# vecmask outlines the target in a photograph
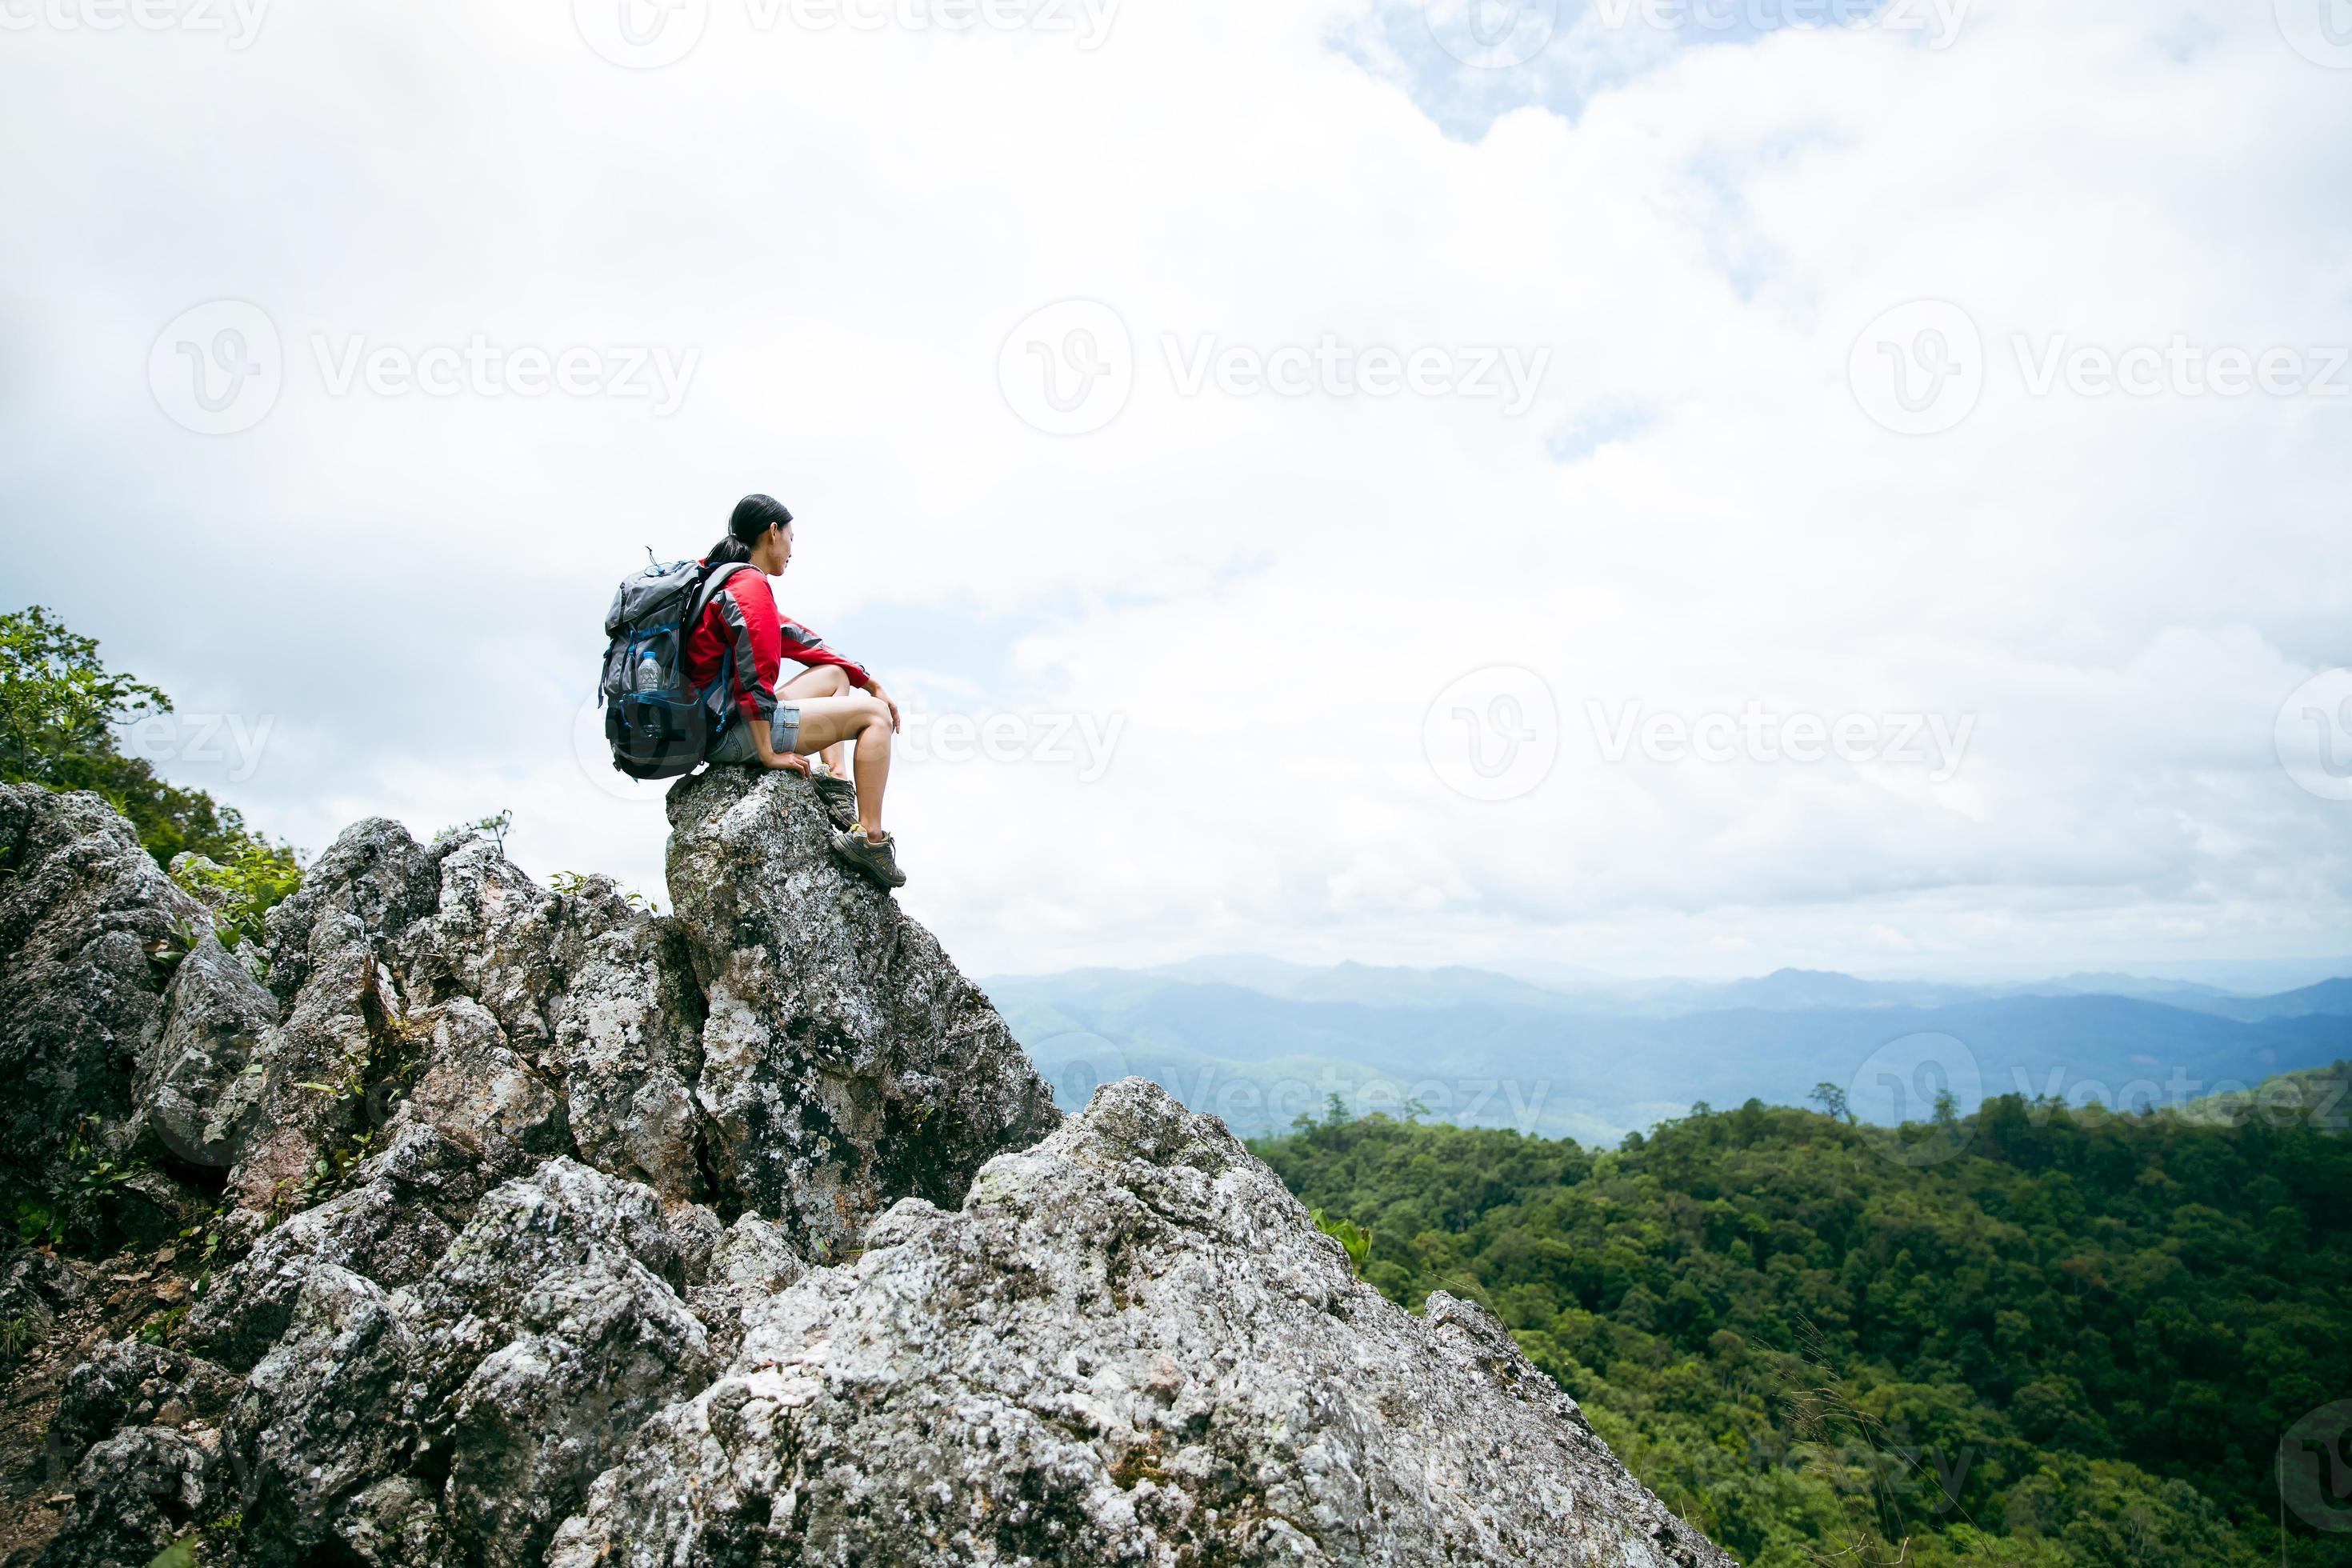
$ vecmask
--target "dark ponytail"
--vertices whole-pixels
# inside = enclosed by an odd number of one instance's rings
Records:
[[[794,520],[788,509],[770,496],[756,493],[743,498],[733,511],[727,536],[711,548],[706,558],[707,568],[749,561],[751,549],[772,527],[791,525]]]

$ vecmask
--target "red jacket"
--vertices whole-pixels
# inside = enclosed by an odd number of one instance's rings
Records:
[[[854,687],[864,689],[873,679],[862,667],[827,648],[815,634],[781,616],[767,578],[754,567],[735,572],[712,600],[687,640],[685,674],[699,689],[717,680],[728,651],[733,651],[732,695],[743,717],[772,721],[780,665],[785,658],[805,665],[830,665],[841,668]]]

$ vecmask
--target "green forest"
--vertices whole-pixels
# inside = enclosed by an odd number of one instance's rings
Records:
[[[1489,1306],[1648,1486],[1752,1568],[1828,1564],[2015,1564],[2021,1568],[2218,1568],[2352,1564],[2347,1433],[2305,1419],[2352,1394],[2352,1142],[2336,1133],[2341,1112],[2273,1109],[2230,1119],[2133,1118],[2005,1097],[1973,1116],[1895,1133],[1853,1124],[1829,1109],[1703,1108],[1607,1152],[1517,1134],[1330,1113],[1256,1147],[1385,1295],[1414,1310],[1438,1288]]]

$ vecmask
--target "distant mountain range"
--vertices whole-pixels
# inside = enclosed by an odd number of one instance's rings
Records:
[[[1092,970],[988,981],[984,985],[1067,1107],[1081,1106],[1097,1081],[1136,1073],[1250,1134],[1282,1130],[1336,1093],[1354,1110],[1404,1113],[1418,1100],[1432,1118],[1607,1142],[1687,1111],[1695,1101],[1800,1103],[1822,1081],[1844,1090],[1866,1120],[1924,1116],[1937,1091],[1948,1089],[1962,1113],[1988,1096],[2012,1092],[2118,1106],[2175,1105],[2352,1056],[2352,978],[2258,997],[2188,981],[2086,974],[2000,987],[1872,979],[1792,969],[1739,982],[1622,981],[1589,972],[1552,973],[1548,983],[1473,968],[1317,967],[1233,956],[1141,971]]]

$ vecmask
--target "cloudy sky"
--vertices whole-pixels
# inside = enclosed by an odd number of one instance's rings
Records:
[[[1630,973],[1748,973],[1787,963],[1936,974],[2339,954],[2352,949],[2352,7],[2343,0],[0,0],[0,497],[6,599],[49,604],[182,708],[131,742],[312,852],[371,813],[432,830],[510,807],[514,853],[535,872],[602,869],[657,893],[665,830],[657,789],[625,784],[594,752],[590,699],[611,586],[635,562],[699,553],[741,492],[772,490],[803,519],[783,605],[880,673],[914,721],[889,799],[918,913],[978,973],[1150,963],[1217,951],[1413,963],[1546,959]]]

